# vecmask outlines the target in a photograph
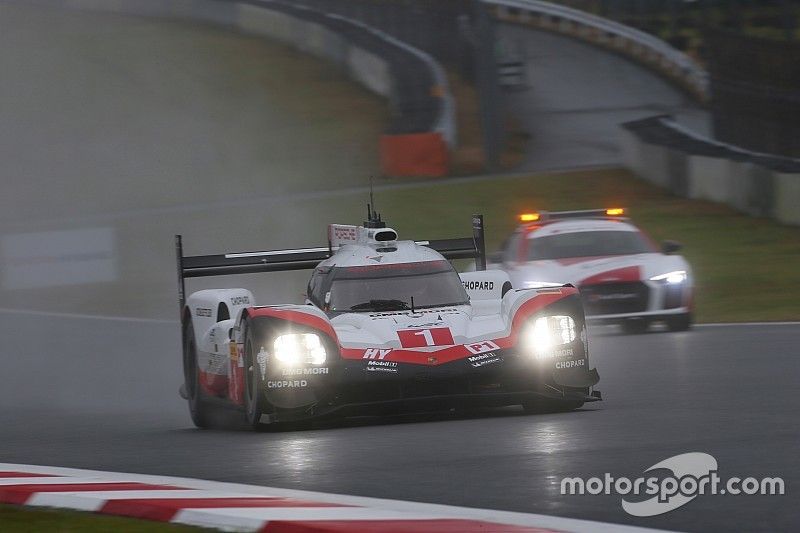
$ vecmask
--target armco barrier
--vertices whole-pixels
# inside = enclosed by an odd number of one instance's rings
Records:
[[[709,81],[707,72],[688,56],[665,42],[652,35],[622,24],[587,12],[548,2],[536,0],[483,0],[484,2],[495,6],[495,13],[498,19],[571,36],[611,50],[631,58],[655,70],[681,86],[701,102],[709,100]]]
[[[756,216],[768,216],[786,224],[800,225],[800,160],[755,153],[699,136],[685,129],[666,116],[656,116],[623,124],[621,136],[622,152],[626,165],[639,176],[678,195],[727,204],[742,212]]]
[[[298,3],[279,0],[174,0],[170,2],[159,0],[31,0],[32,4],[57,5],[80,9],[99,10],[145,16],[201,20],[232,27],[245,32],[264,36],[291,46],[303,52],[335,63],[345,69],[352,78],[370,90],[389,100],[393,114],[392,124],[380,140],[380,153],[390,158],[381,160],[384,173],[402,176],[444,176],[448,171],[449,150],[456,146],[456,128],[454,104],[443,69],[430,55],[364,23],[335,14],[309,8]]]

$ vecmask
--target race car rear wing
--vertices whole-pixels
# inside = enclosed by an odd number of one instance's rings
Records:
[[[178,280],[178,289],[181,312],[185,304],[185,278],[299,270],[312,269],[333,254],[335,250],[332,246],[298,249],[234,253],[197,256],[184,256],[183,252],[182,235],[176,235],[175,240]],[[473,236],[464,238],[422,241],[414,241],[418,244],[432,248],[448,259],[476,259],[476,270],[486,270],[486,262],[483,215],[473,215],[472,220]]]

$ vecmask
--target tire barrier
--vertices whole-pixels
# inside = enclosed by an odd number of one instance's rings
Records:
[[[381,166],[385,175],[444,177],[449,171],[449,150],[456,146],[456,116],[454,103],[443,68],[432,56],[375,28],[353,19],[294,3],[280,0],[183,0],[172,2],[153,0],[31,0],[31,3],[116,12],[136,15],[199,20],[223,25],[248,33],[264,36],[293,47],[300,51],[339,65],[358,83],[389,101],[393,116],[390,126],[380,139]]]
[[[622,124],[621,144],[625,165],[639,176],[678,195],[694,199],[702,199],[727,204],[741,212],[756,216],[770,217],[788,225],[800,225],[800,160],[756,153],[699,136],[683,128],[667,116],[657,116]]]
[[[704,102],[709,100],[709,84],[707,72],[688,56],[657,37],[620,23],[579,10],[548,2],[536,0],[481,0],[494,6],[495,15],[500,21],[513,23],[567,35],[613,51],[630,58],[656,71],[681,87],[699,101]]]

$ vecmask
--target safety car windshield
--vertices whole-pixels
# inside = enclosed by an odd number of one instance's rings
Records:
[[[430,262],[333,268],[330,290],[330,310],[336,312],[387,311],[412,309],[412,303],[414,308],[425,308],[468,304],[468,297],[459,276],[448,261],[430,261]]]
[[[581,231],[537,237],[531,240],[528,247],[528,260],[547,260],[578,257],[584,257],[626,255],[649,253],[655,251],[646,237],[637,231]]]

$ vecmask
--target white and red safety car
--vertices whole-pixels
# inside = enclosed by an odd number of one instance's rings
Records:
[[[473,237],[434,241],[403,241],[372,212],[364,226],[330,225],[328,247],[184,257],[181,236],[176,236],[185,381],[180,391],[188,401],[192,418],[198,427],[208,427],[215,404],[237,407],[251,426],[339,414],[449,409],[464,406],[523,405],[526,409],[570,410],[601,397],[592,387],[599,381],[597,371],[589,367],[587,334],[580,296],[575,288],[513,289],[505,272],[485,269],[483,217],[473,216]],[[298,269],[312,269],[306,304],[256,305],[252,292],[244,288],[201,290],[184,299],[185,278]],[[475,258],[478,270],[459,275],[448,260]]]
[[[686,330],[692,324],[693,278],[689,263],[676,253],[682,245],[674,241],[666,241],[659,247],[626,217],[624,208],[608,209],[558,212],[527,213],[520,216],[521,224],[505,242],[501,251],[491,257],[490,268],[498,268],[507,272],[514,287],[527,288],[544,288],[570,284],[579,289],[588,321],[619,323],[628,332],[643,332],[655,321],[664,322],[671,331]]]

